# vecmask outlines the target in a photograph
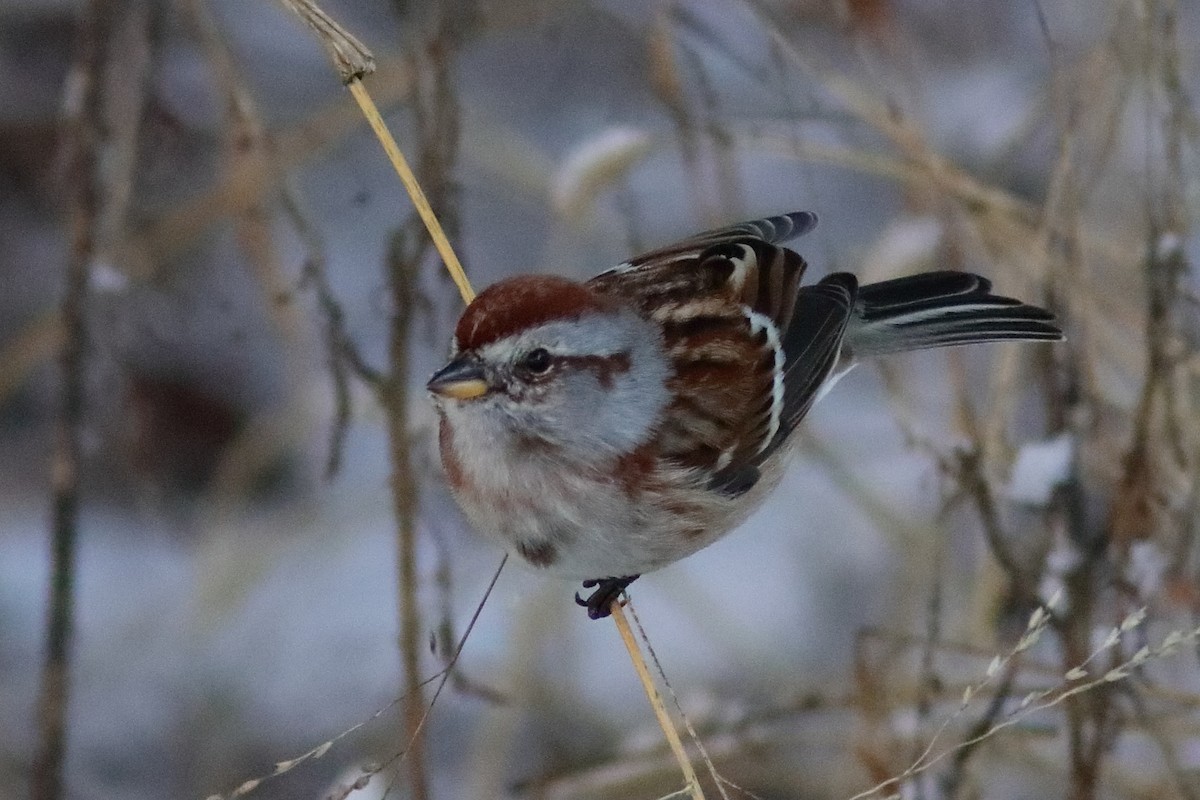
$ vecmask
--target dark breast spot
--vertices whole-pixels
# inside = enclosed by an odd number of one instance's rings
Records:
[[[647,488],[658,488],[657,483],[654,479],[654,470],[657,465],[659,450],[659,442],[652,440],[617,459],[614,473],[626,495],[634,498]]]
[[[551,542],[545,541],[529,540],[517,542],[517,549],[519,553],[527,562],[536,567],[544,568],[553,564],[558,558],[557,548]]]

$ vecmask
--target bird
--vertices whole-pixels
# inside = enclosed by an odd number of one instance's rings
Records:
[[[711,230],[630,259],[583,282],[549,274],[509,276],[485,288],[465,309],[454,328],[449,359],[426,383],[439,417],[439,450],[448,486],[470,523],[536,570],[582,583],[589,597],[574,596],[592,619],[603,618],[636,578],[693,554],[735,529],[764,501],[781,479],[800,421],[837,380],[864,359],[905,351],[1005,340],[1055,341],[1064,337],[1050,311],[990,292],[992,283],[976,273],[938,270],[862,285],[852,273],[838,272],[801,286],[807,262],[784,244],[813,230],[817,215],[802,210]]]

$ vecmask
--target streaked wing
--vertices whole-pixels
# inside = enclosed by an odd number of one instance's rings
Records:
[[[635,257],[610,271],[624,271],[637,268],[651,262],[664,263],[676,256],[698,251],[715,244],[743,239],[752,239],[771,245],[779,245],[799,237],[813,230],[817,223],[817,216],[810,212],[792,212],[792,213],[745,222],[704,232],[676,243]]]
[[[752,487],[760,475],[759,470],[765,461],[783,445],[820,395],[822,387],[837,364],[847,325],[853,309],[857,283],[853,275],[841,273],[829,276],[814,286],[801,287],[797,296],[791,326],[782,334],[782,409],[765,429],[760,426],[742,441],[756,446],[740,448],[731,460],[714,474],[710,486],[736,496]]]
[[[816,223],[816,216],[809,212],[796,212],[739,224],[699,234],[683,241],[635,257],[592,278],[587,284],[601,293],[623,296],[644,309],[663,304],[711,297],[742,304],[771,318],[781,330],[786,329],[791,315],[793,302],[806,264],[798,254],[779,245],[812,230]]]
[[[736,494],[750,488],[758,477],[757,467],[791,430],[788,409],[803,404],[790,398],[787,358],[789,335],[792,328],[834,330],[839,341],[845,322],[792,321],[805,260],[780,244],[812,229],[817,219],[811,213],[799,212],[714,230],[635,258],[593,278],[588,284],[599,292],[624,298],[662,326],[675,373],[671,387],[677,396],[667,413],[662,433],[663,456],[711,474],[714,487]],[[794,374],[804,381],[811,381],[825,362],[812,361],[806,349],[803,368]],[[819,292],[813,304],[824,309]]]

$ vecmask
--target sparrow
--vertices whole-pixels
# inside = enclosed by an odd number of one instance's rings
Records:
[[[448,485],[471,523],[535,569],[576,581],[594,592],[578,601],[593,619],[604,617],[633,580],[704,548],[742,523],[780,481],[801,419],[837,380],[865,358],[921,349],[1006,340],[1054,341],[1063,338],[1051,312],[992,292],[987,278],[960,271],[934,271],[863,285],[851,273],[837,272],[802,287],[805,260],[783,244],[812,230],[818,219],[810,212],[795,212],[716,229],[631,259],[584,282],[551,275],[520,275],[491,284],[472,301],[456,323],[449,360],[426,384],[439,413],[439,449]]]

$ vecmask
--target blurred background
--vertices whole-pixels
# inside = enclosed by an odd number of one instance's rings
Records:
[[[324,7],[375,52],[380,69],[365,82],[410,159],[477,288],[514,272],[553,272],[582,279],[635,253],[717,225],[804,208],[822,224],[797,245],[814,278],[843,269],[873,281],[933,268],[969,269],[1060,316],[1069,341],[917,353],[855,371],[812,412],[784,485],[741,531],[632,587],[637,614],[722,782],[701,767],[708,798],[849,798],[895,776],[874,798],[1200,798],[1200,685],[1196,651],[1200,444],[1197,257],[1200,6],[1175,0],[600,2],[327,2]],[[364,722],[329,749],[249,791],[257,798],[343,797],[371,764],[382,768],[352,798],[658,798],[682,783],[611,623],[588,621],[571,599],[576,586],[506,566],[423,728],[413,735],[444,670],[502,556],[467,528],[444,488],[424,381],[444,356],[461,301],[413,217],[409,201],[317,41],[280,4],[231,0],[9,0],[0,6],[0,508],[0,797],[148,798],[222,795]]]

